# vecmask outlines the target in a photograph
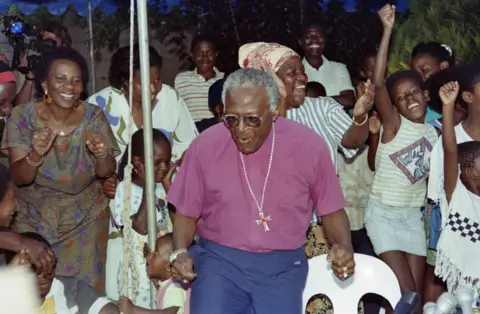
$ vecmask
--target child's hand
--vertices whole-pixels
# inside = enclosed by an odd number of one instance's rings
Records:
[[[381,128],[381,122],[376,111],[373,111],[372,115],[369,119],[369,130],[371,134],[375,134],[375,135],[379,133]]]
[[[459,91],[459,86],[458,82],[449,82],[441,87],[439,91],[439,95],[443,104],[444,107],[453,107],[455,104]]]
[[[134,171],[136,174],[138,178],[138,182],[137,183],[143,188],[145,188],[146,183],[146,179],[145,168],[144,164],[140,162],[139,162],[135,164]]]
[[[104,194],[111,199],[112,199],[115,197],[117,185],[118,185],[118,177],[116,173],[114,173],[111,177],[104,180],[103,182],[103,186],[102,186]]]
[[[126,314],[132,314],[135,307],[131,300],[129,298],[122,296],[121,296],[119,300],[119,308],[121,313]]]
[[[149,247],[148,243],[144,243],[143,254],[144,254],[144,258],[147,259],[151,252],[150,248]]]
[[[21,250],[21,252],[15,255],[9,264],[9,265],[16,266],[29,266],[30,264],[30,258],[27,250]]]
[[[177,167],[177,166],[175,163],[171,162],[162,182],[162,184],[166,192],[168,193],[169,190],[172,182],[173,175]]]
[[[378,13],[384,28],[388,29],[392,29],[394,25],[395,21],[395,17],[396,7],[393,5],[387,4]]]
[[[358,84],[357,84],[355,88],[356,90],[357,99],[363,96],[365,92],[365,83],[363,82]]]

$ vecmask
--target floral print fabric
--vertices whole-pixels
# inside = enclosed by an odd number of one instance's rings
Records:
[[[14,228],[20,232],[32,231],[43,235],[53,247],[58,259],[56,274],[63,276],[78,276],[102,292],[104,277],[104,265],[109,217],[107,213],[108,200],[103,193],[102,186],[95,174],[95,159],[86,146],[86,141],[93,133],[102,133],[106,138],[111,152],[116,156],[119,152],[118,146],[105,116],[99,108],[86,103],[82,103],[85,108],[85,118],[70,134],[64,136],[58,135],[50,151],[44,157],[44,162],[39,168],[34,182],[30,185],[17,188],[16,193],[19,202]],[[14,108],[7,124],[7,132],[3,147],[12,148],[20,148],[28,152],[31,148],[31,140],[34,130],[45,127],[37,116],[35,101]]]

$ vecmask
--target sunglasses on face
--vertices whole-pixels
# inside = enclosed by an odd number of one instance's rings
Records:
[[[240,123],[240,121],[244,121],[243,122],[246,126],[256,128],[260,126],[264,117],[256,115],[252,115],[240,116],[233,114],[226,114],[222,116],[224,123],[230,128],[236,128]]]

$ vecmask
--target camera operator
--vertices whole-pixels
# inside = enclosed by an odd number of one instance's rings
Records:
[[[64,46],[71,47],[72,40],[67,28],[61,24],[56,22],[50,22],[40,29],[38,33],[38,40],[52,40],[56,42],[58,46]],[[34,74],[31,70],[25,76],[23,84],[21,89],[16,96],[15,105],[17,105],[29,102],[32,98],[35,84],[34,79],[35,79]],[[21,61],[20,66],[23,67],[27,66],[27,61],[26,57],[28,53],[25,53],[22,57]]]

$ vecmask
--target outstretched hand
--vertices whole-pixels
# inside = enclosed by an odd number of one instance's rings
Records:
[[[441,87],[439,91],[439,95],[444,107],[449,107],[449,108],[454,106],[459,92],[459,86],[458,82],[449,82]]]
[[[395,5],[387,4],[378,13],[384,28],[388,29],[392,29],[394,25],[395,21],[395,15],[396,9]]]

